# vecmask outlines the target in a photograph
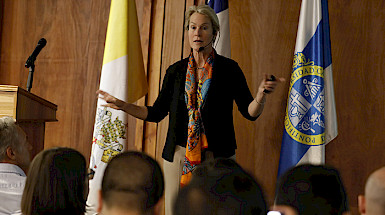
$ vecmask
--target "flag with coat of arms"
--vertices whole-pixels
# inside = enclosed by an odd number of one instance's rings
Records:
[[[331,50],[328,9],[327,0],[302,0],[294,57],[286,110],[279,165],[278,176],[282,175],[290,168],[302,163],[321,164],[325,163],[325,145],[335,138],[338,134],[333,82]]]
[[[135,0],[112,0],[111,3],[107,31],[100,82],[100,89],[126,102],[130,103],[134,102],[147,93],[147,85],[144,68],[138,23]],[[92,148],[90,160],[90,167],[95,173],[93,178],[89,183],[89,193],[87,201],[87,214],[96,214],[96,210],[98,206],[98,192],[101,187],[101,183],[105,168],[110,160],[115,156],[125,150],[127,142],[127,114],[121,111],[101,106],[106,102],[98,98],[94,129]]]

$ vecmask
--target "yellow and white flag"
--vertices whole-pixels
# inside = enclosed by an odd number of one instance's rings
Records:
[[[139,30],[136,9],[135,0],[112,0],[110,10],[104,53],[103,64],[100,81],[100,89],[109,93],[122,100],[130,103],[134,102],[147,93],[147,84],[144,69]],[[92,148],[90,160],[90,168],[95,171],[94,179],[90,180],[89,189],[87,214],[95,214],[98,206],[98,191],[101,187],[101,182],[105,168],[111,158],[125,150],[127,142],[127,113],[109,108],[101,107],[106,102],[98,98],[95,121]]]

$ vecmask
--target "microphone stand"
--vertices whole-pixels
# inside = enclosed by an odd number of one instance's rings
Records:
[[[33,75],[35,67],[35,63],[34,65],[37,56],[40,52],[45,46],[47,42],[46,39],[42,38],[41,38],[38,43],[38,44],[33,52],[29,57],[26,62],[25,65],[26,68],[29,68],[29,74],[27,84],[27,90],[29,93],[32,87],[33,77]]]
[[[33,75],[35,67],[34,61],[31,61],[30,63],[29,72],[27,84],[27,91],[30,92],[32,87],[33,77]]]

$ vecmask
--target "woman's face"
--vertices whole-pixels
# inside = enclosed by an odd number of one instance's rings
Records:
[[[189,41],[190,46],[194,51],[198,51],[201,47],[205,47],[205,50],[211,51],[211,48],[212,44],[210,44],[213,40],[214,38],[212,25],[211,21],[208,16],[199,13],[195,13],[191,15],[190,20],[188,31]]]

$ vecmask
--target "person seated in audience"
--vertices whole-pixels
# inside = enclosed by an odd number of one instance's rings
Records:
[[[68,148],[52,148],[41,152],[33,159],[29,171],[21,203],[22,215],[43,215],[47,214],[66,215],[80,215],[85,213],[86,199],[88,192],[88,183],[86,161],[83,155],[74,149]]]
[[[141,152],[129,151],[117,155],[110,161],[106,168],[103,176],[101,189],[99,197],[99,206],[98,211],[100,214],[107,215],[127,214],[132,215],[144,215],[159,214],[161,202],[160,200],[163,195],[164,189],[164,180],[162,171],[158,163],[149,156]]]
[[[0,214],[5,214],[20,213],[20,204],[26,178],[26,173],[30,163],[30,151],[32,147],[28,142],[25,132],[18,126],[13,118],[7,116],[0,118],[0,200]]]
[[[321,165],[304,164],[295,167],[289,170],[279,179],[275,202],[275,206],[271,208],[283,212],[284,214],[311,215],[334,215],[349,214],[347,195],[339,173],[335,168]]]
[[[254,214],[259,215],[266,215],[266,205],[261,188],[254,178],[244,171],[234,160],[225,158],[218,158],[214,160],[205,162],[194,171],[191,182],[187,185],[183,187],[178,195],[174,205],[175,211],[175,215],[225,215],[246,214],[250,215]]]
[[[361,195],[358,198],[359,212],[364,215],[385,215],[385,167],[382,167],[371,174],[367,180],[365,187],[365,196]]]

